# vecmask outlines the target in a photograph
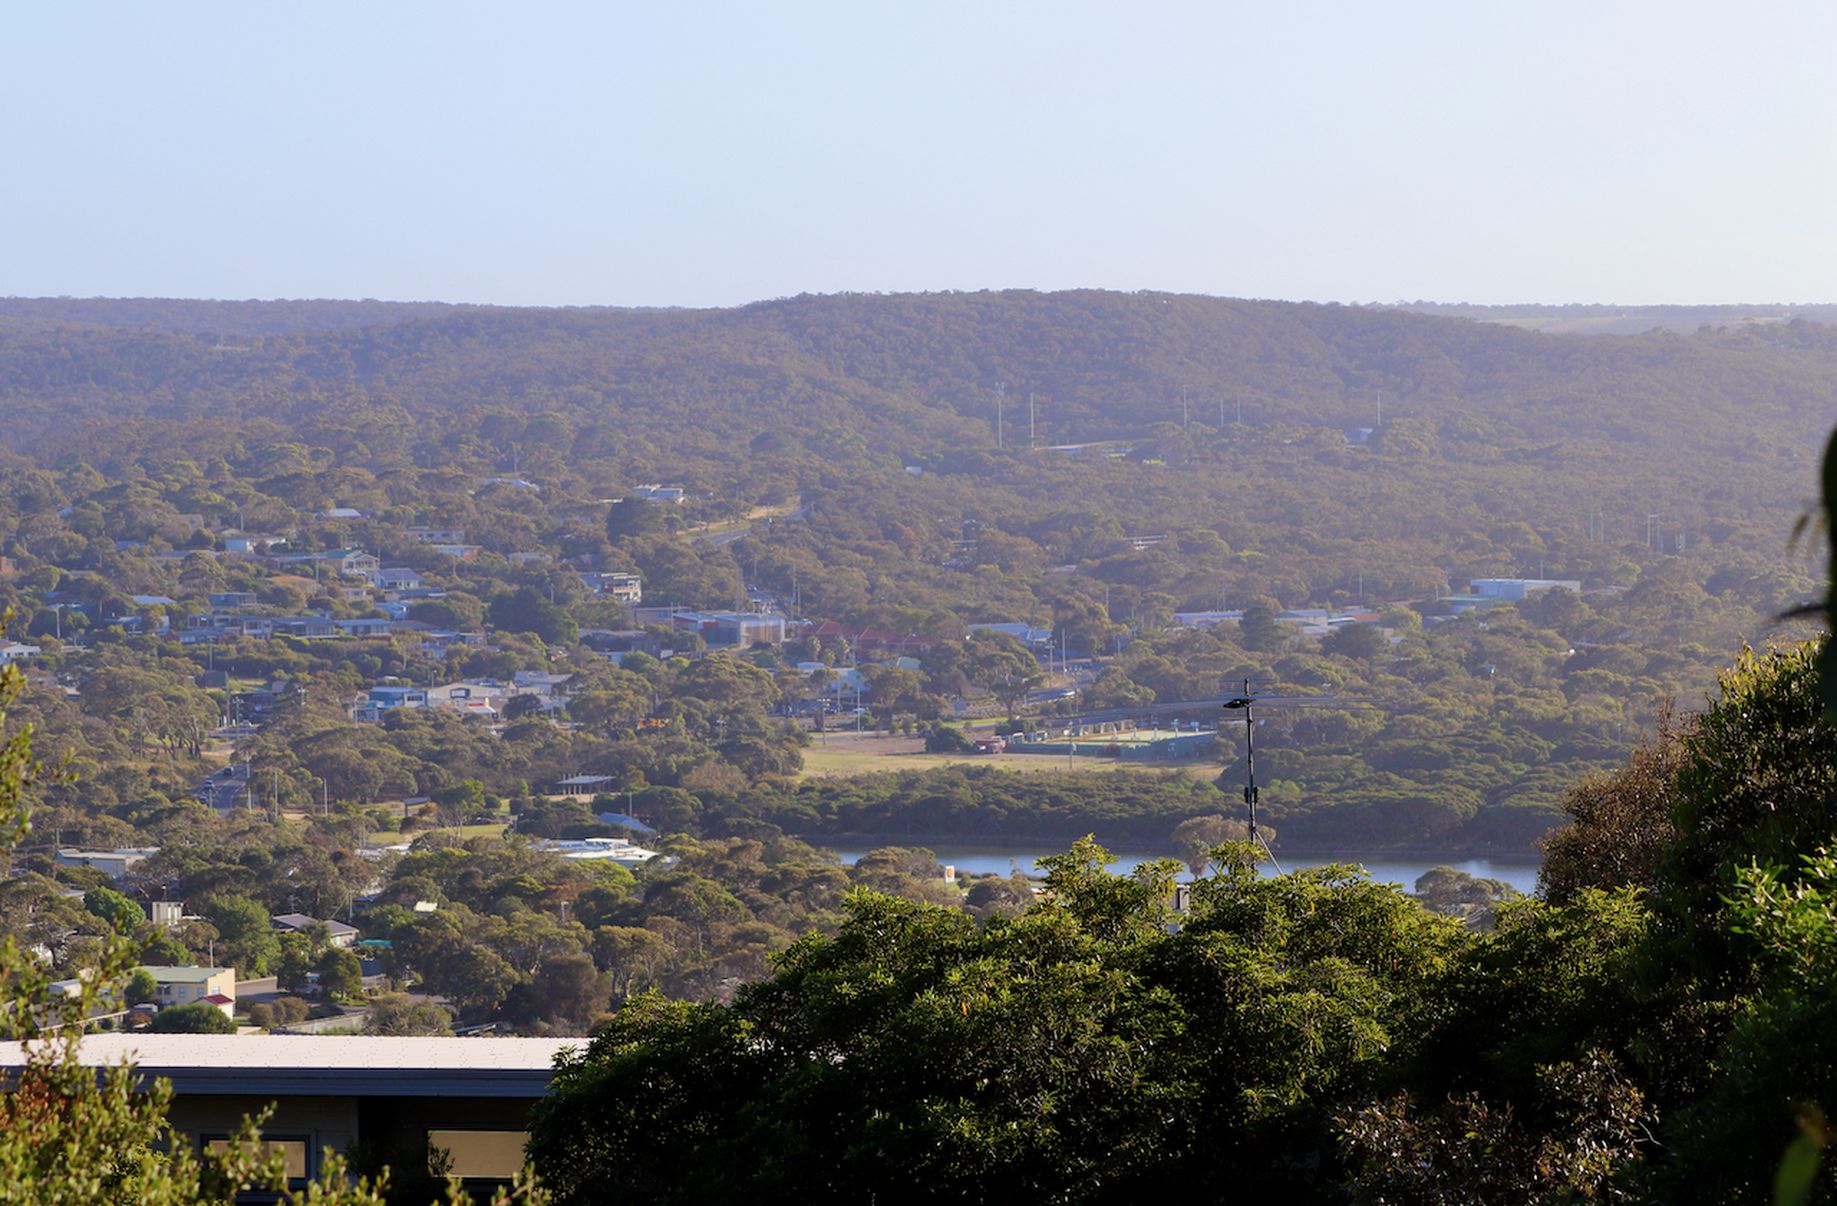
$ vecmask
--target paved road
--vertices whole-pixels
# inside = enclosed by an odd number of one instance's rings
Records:
[[[229,811],[247,804],[244,796],[248,786],[248,776],[242,765],[233,764],[212,773],[197,789],[197,796],[217,811]]]

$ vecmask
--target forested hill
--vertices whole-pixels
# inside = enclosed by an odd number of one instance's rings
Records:
[[[334,300],[229,301],[225,300],[148,298],[34,298],[0,297],[0,323],[48,325],[59,324],[185,332],[218,338],[245,335],[344,330],[440,316],[466,308],[448,304]]]
[[[1029,394],[1040,445],[1142,437],[1183,419],[1207,429],[1243,424],[1333,430],[1374,426],[1380,390],[1389,420],[1430,424],[1453,439],[1631,444],[1670,456],[1753,455],[1756,445],[1798,447],[1831,415],[1837,331],[1811,322],[1710,332],[1574,339],[1403,311],[1149,294],[1004,292],[972,294],[802,297],[719,311],[526,310],[335,302],[0,301],[0,374],[12,446],[54,454],[96,444],[72,413],[111,424],[117,419],[272,418],[299,423],[303,437],[335,446],[330,429],[383,404],[432,420],[481,406],[562,413],[578,426],[604,422],[663,448],[694,430],[707,452],[780,427],[825,458],[865,452],[905,458],[994,447],[998,386],[1006,383],[1007,444],[1026,443]]]
[[[719,609],[750,598],[814,620],[928,636],[957,651],[968,624],[1021,622],[1052,630],[1054,647],[1103,659],[1081,697],[1092,708],[1207,700],[1248,676],[1370,701],[1364,720],[1273,720],[1263,799],[1285,841],[1520,850],[1554,821],[1561,794],[1584,774],[1615,765],[1671,702],[1693,708],[1745,641],[1757,644],[1819,586],[1786,549],[1795,517],[1815,493],[1815,451],[1837,413],[1837,328],[1810,322],[1584,338],[1393,310],[1142,294],[1012,293],[794,298],[726,310],[539,310],[310,303],[6,302],[0,313],[0,531],[0,601],[33,639],[59,639],[66,590],[199,604],[209,590],[269,588],[213,554],[233,527],[306,551],[359,548],[433,576],[456,598],[437,623],[532,632],[568,648],[570,630],[616,622],[576,570],[638,572],[646,603]],[[1553,577],[1580,587],[1461,617],[1448,595],[1483,577]],[[1327,607],[1378,619],[1353,643],[1299,636],[1275,621],[1277,610]],[[860,807],[788,794],[753,802],[798,829]],[[478,559],[440,564],[409,533],[423,525],[464,531]],[[933,815],[991,791],[938,792],[932,782],[879,793]],[[686,501],[658,512],[607,505],[645,482],[682,486]],[[933,661],[918,713],[974,685],[959,666]],[[1201,629],[1177,617],[1215,608],[1266,620]],[[647,782],[677,787],[691,767],[645,763]],[[375,662],[364,673],[444,674],[450,668]],[[757,760],[736,753],[732,774],[757,774]],[[517,600],[573,612],[541,619]]]
[[[1396,304],[1396,309],[1515,325],[1533,330],[1578,335],[1639,334],[1661,329],[1691,334],[1706,328],[1774,326],[1799,320],[1827,323],[1837,322],[1837,304],[1676,305],[1633,306],[1605,304],[1532,305],[1484,305],[1414,302]]]

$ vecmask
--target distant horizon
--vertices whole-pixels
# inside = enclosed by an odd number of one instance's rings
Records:
[[[1122,295],[1149,294],[1223,301],[1386,309],[1437,306],[1503,310],[1521,308],[1590,308],[1631,310],[1776,308],[1801,309],[1837,306],[1837,299],[1817,301],[1747,300],[1705,301],[1523,301],[1489,302],[1427,298],[1388,301],[1259,296],[1154,288],[1130,289],[1107,286],[1072,286],[1054,289],[1028,286],[989,286],[974,288],[949,288],[808,290],[727,303],[705,305],[631,302],[515,302],[460,300],[432,297],[391,297],[344,295],[237,297],[156,293],[138,294],[0,294],[0,302],[168,302],[214,304],[366,304],[519,310],[633,310],[706,311],[731,310],[808,298],[955,296],[1013,293],[1070,294],[1095,292]]]

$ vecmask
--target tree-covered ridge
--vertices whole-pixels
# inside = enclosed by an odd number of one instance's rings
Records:
[[[0,306],[8,391],[18,400],[85,390],[109,409],[179,419],[223,389],[266,382],[267,406],[238,398],[229,409],[268,417],[309,415],[319,399],[278,397],[282,384],[403,406],[418,416],[502,403],[519,410],[609,411],[643,423],[668,423],[675,408],[693,400],[715,427],[743,419],[754,433],[788,407],[800,425],[826,391],[842,390],[876,451],[922,452],[968,433],[950,417],[972,420],[993,445],[996,384],[1010,388],[1010,444],[1026,444],[1026,393],[1039,395],[1040,444],[1128,437],[1182,418],[1180,390],[1189,390],[1192,420],[1214,428],[1234,421],[1241,401],[1247,423],[1345,428],[1371,424],[1381,389],[1401,419],[1483,415],[1534,441],[1637,431],[1659,446],[1710,439],[1707,424],[1677,431],[1677,418],[1742,418],[1751,430],[1781,421],[1818,422],[1805,408],[1829,399],[1816,374],[1835,346],[1829,329],[1803,322],[1760,330],[1588,340],[1552,339],[1495,326],[1384,310],[1154,294],[1010,293],[803,297],[719,311],[437,309],[348,303],[347,311],[389,317],[360,329],[322,330],[324,310],[284,303],[104,303],[82,312],[84,325],[56,325],[75,303],[12,301]],[[226,319],[213,330],[199,317],[180,318],[201,307]],[[166,330],[152,325],[162,305],[174,311]],[[1598,397],[1617,400],[1612,414],[1590,404]],[[268,328],[233,340],[237,325]],[[905,428],[878,420],[930,419]]]
[[[707,813],[784,814],[772,776],[797,770],[797,737],[766,713],[811,691],[791,661],[853,661],[846,643],[751,655],[772,684],[729,701],[669,666],[614,672],[575,638],[625,621],[622,607],[589,593],[578,570],[640,572],[647,602],[727,608],[750,596],[811,618],[938,639],[917,671],[877,672],[876,719],[933,718],[964,693],[983,697],[1027,677],[962,661],[967,623],[1024,621],[1051,632],[1054,647],[1099,658],[1086,706],[1204,699],[1248,675],[1361,700],[1374,714],[1271,721],[1267,794],[1292,842],[1520,849],[1544,826],[1568,781],[1614,763],[1670,700],[1692,708],[1741,640],[1759,640],[1813,585],[1779,550],[1811,469],[1795,436],[1828,413],[1832,332],[1815,324],[1641,339],[1571,340],[1406,313],[1153,295],[1002,294],[787,299],[729,311],[543,311],[177,306],[164,325],[147,325],[160,303],[88,304],[82,326],[51,302],[0,306],[0,370],[17,457],[0,466],[0,600],[18,611],[14,632],[50,644],[43,665],[77,680],[32,693],[52,748],[79,750],[95,789],[75,828],[159,813],[196,781],[199,726],[231,702],[188,681],[207,668],[305,685],[304,712],[282,711],[258,747],[286,800],[329,789],[355,805],[477,781],[504,797],[553,760],[694,793]],[[107,627],[128,614],[183,626],[215,591],[251,593],[268,613],[376,614],[310,578],[227,556],[224,533],[284,536],[294,552],[362,547],[446,594],[414,605],[410,620],[476,635],[490,646],[427,651],[415,640],[226,640],[208,648]],[[523,721],[498,741],[438,720],[362,731],[342,719],[350,697],[386,676],[420,682],[525,670],[579,675],[573,727]],[[1455,620],[1438,598],[1476,576],[1573,578],[1582,597],[1563,592]],[[1296,638],[1270,619],[1276,608],[1381,609],[1379,623],[1323,641]],[[1025,447],[1026,394],[1037,394],[1041,443],[1099,431],[1123,438],[1072,452]],[[410,534],[420,525],[462,529],[480,555],[459,562]],[[681,508],[606,504],[653,480],[684,486]],[[1174,614],[1242,608],[1251,622],[1194,630]],[[1049,800],[1035,832],[1064,837],[1087,829]],[[65,654],[55,637],[67,624],[97,648]],[[995,448],[995,385],[1005,385],[1004,447]],[[207,330],[210,315],[234,313],[245,329]]]

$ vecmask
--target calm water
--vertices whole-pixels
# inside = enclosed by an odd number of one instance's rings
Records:
[[[1282,858],[1283,870],[1303,869],[1334,862],[1353,862],[1361,864],[1375,881],[1398,884],[1412,890],[1417,878],[1434,867],[1446,865],[1478,877],[1504,880],[1522,893],[1534,892],[1539,865],[1535,862],[1500,862],[1484,859],[1408,859],[1391,856],[1344,855]],[[1034,859],[1062,850],[967,846],[931,846],[941,863],[951,865],[964,872],[1005,875],[1016,869],[1034,874]],[[1113,871],[1126,874],[1140,864],[1164,856],[1151,852],[1117,852]],[[842,862],[853,864],[866,852],[862,849],[831,848]],[[1267,862],[1260,867],[1264,874],[1275,874]],[[1190,879],[1190,874],[1182,870],[1181,879]],[[887,844],[897,844],[899,839],[890,839]]]

